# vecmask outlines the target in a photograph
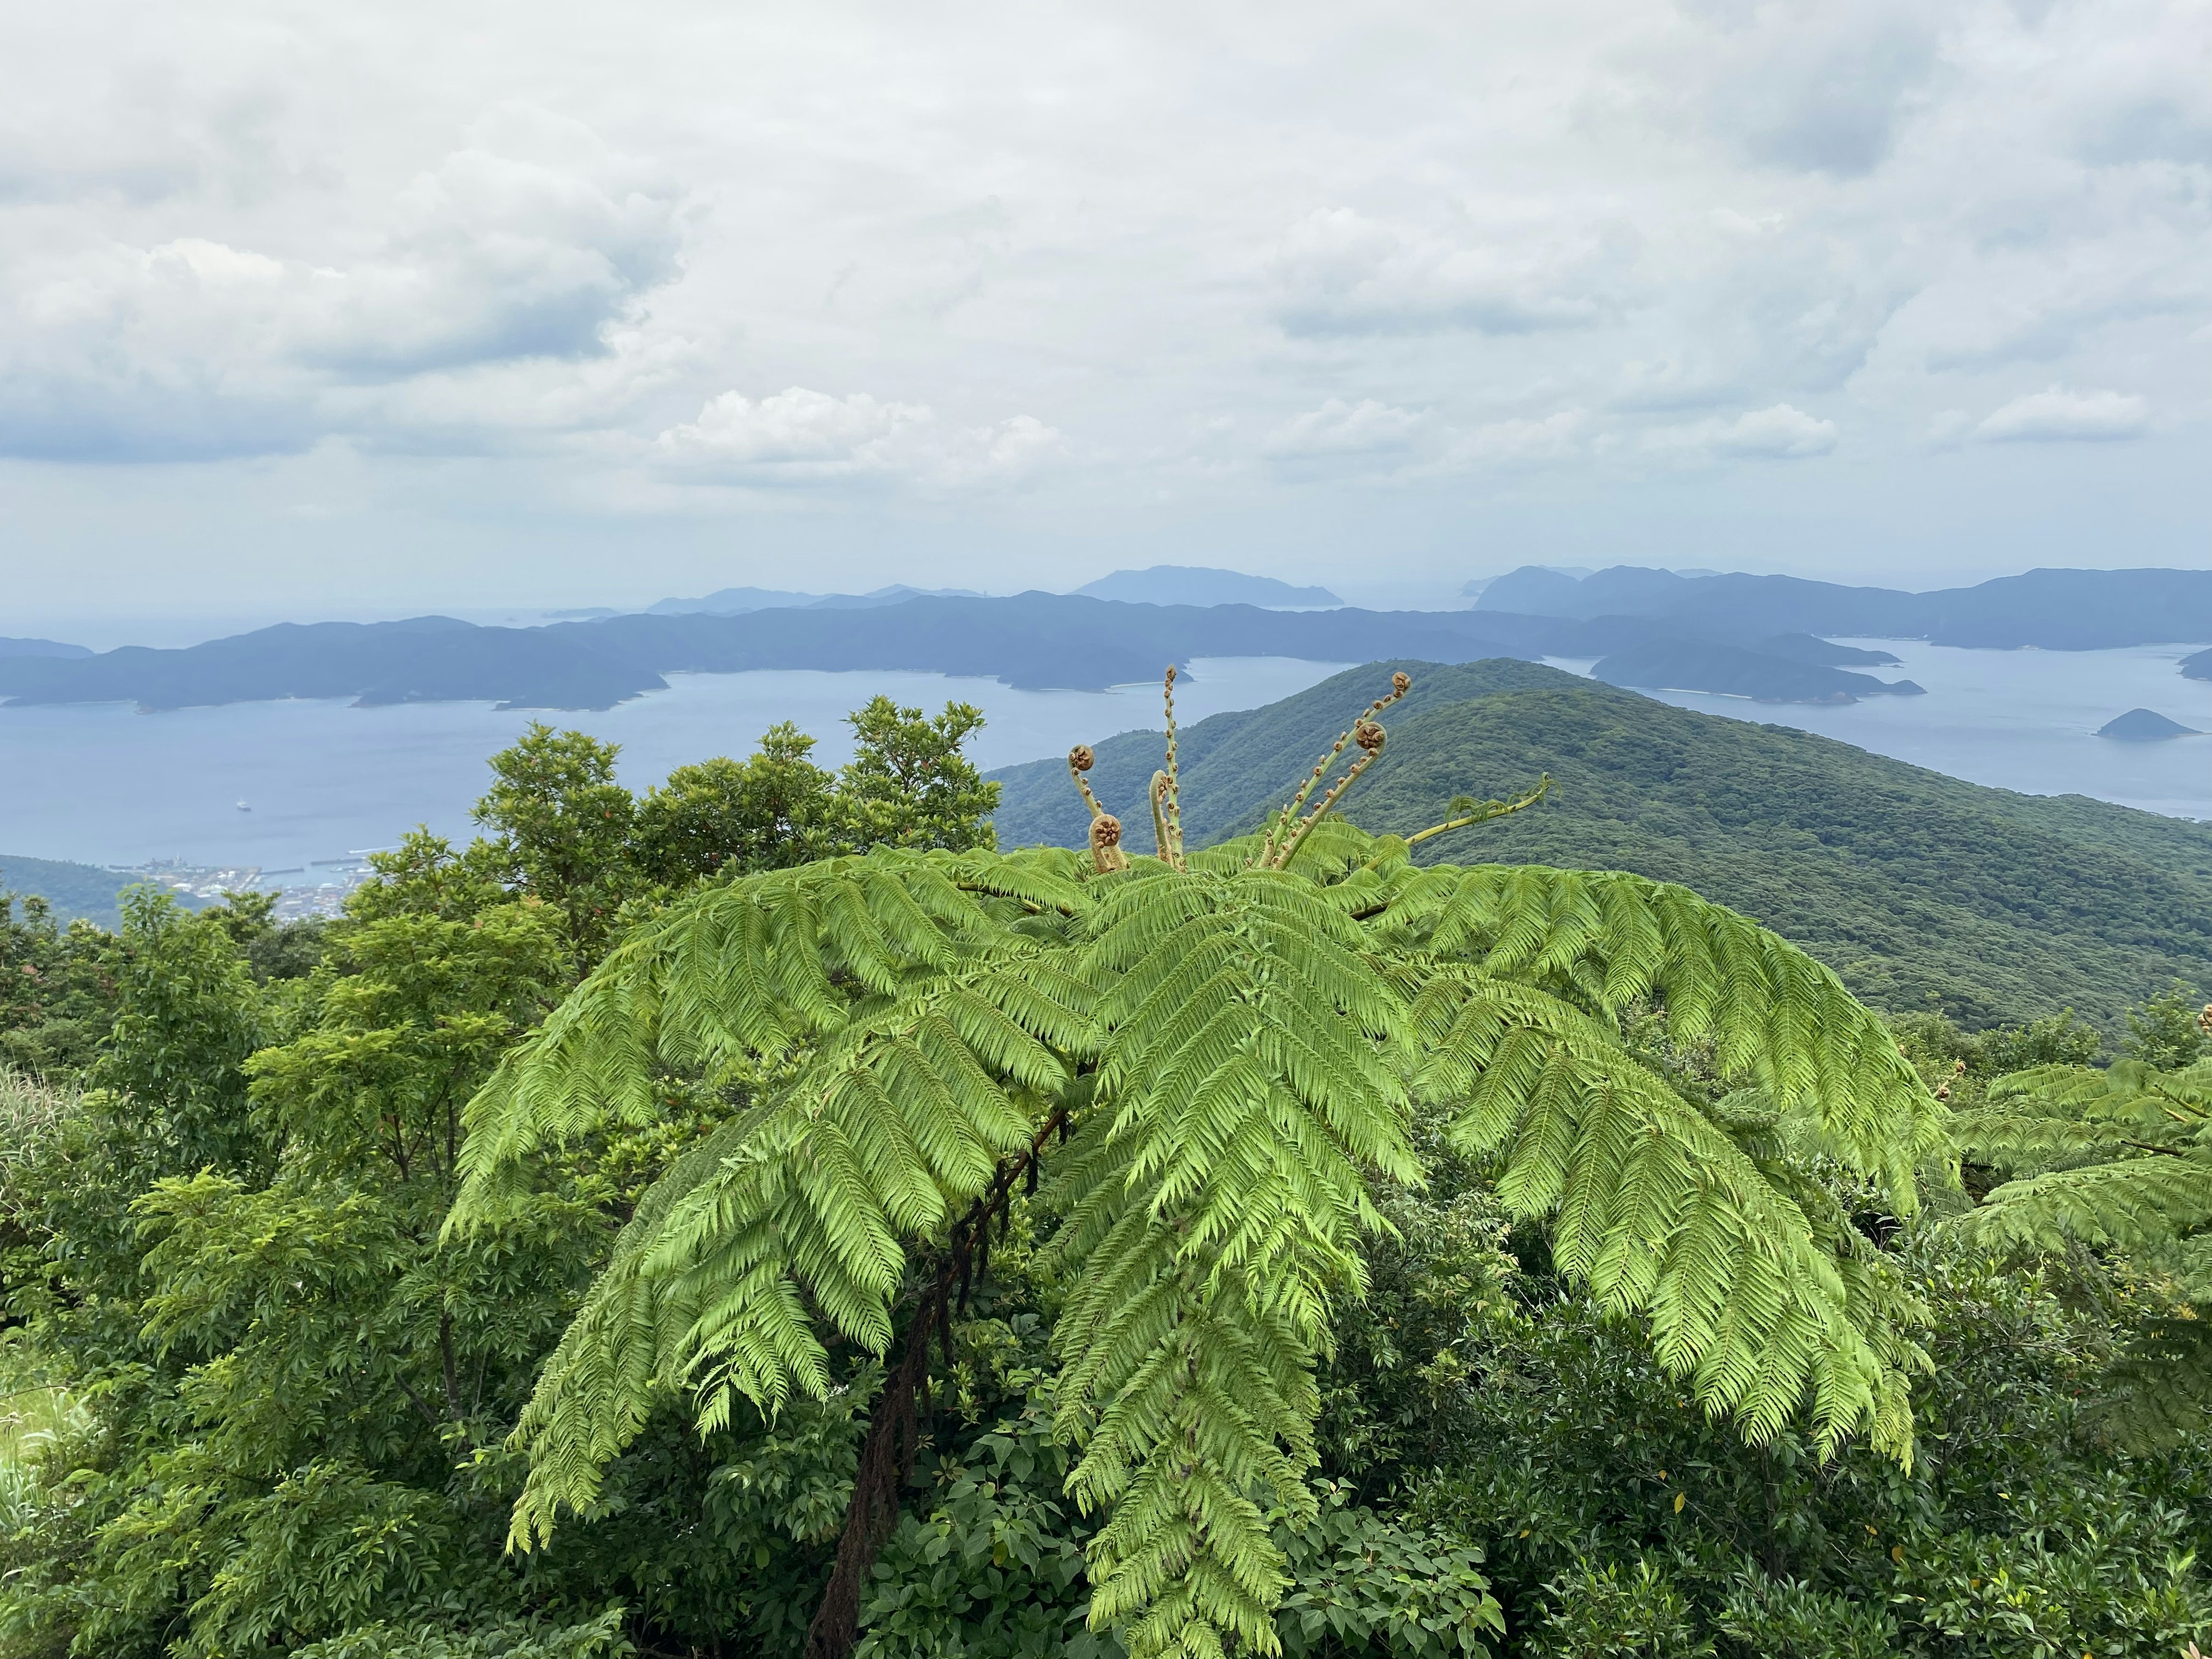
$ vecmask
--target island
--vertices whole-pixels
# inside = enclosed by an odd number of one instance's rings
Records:
[[[2113,720],[2098,730],[2096,736],[2127,742],[2158,742],[2189,735],[2200,735],[2198,729],[2188,727],[2148,708],[2136,708]]]
[[[1612,685],[1640,689],[1705,692],[1769,702],[1849,704],[1868,696],[1923,694],[1923,689],[1908,679],[1886,683],[1869,675],[1797,661],[1758,651],[1702,641],[1686,640],[1647,644],[1618,651],[1595,663],[1592,677]]]

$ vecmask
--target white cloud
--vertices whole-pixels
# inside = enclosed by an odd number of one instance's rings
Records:
[[[2078,392],[2055,386],[2043,392],[2022,395],[1998,408],[1973,428],[1972,436],[1980,441],[2107,441],[2140,437],[2148,430],[2151,409],[2144,398],[2110,391]]]
[[[1632,240],[1620,227],[1561,225],[1548,214],[1529,212],[1458,227],[1457,236],[1379,222],[1346,207],[1314,211],[1292,227],[1278,254],[1278,319],[1293,336],[1420,334],[1457,330],[1501,335],[1583,326],[1598,320],[1628,275]]]
[[[1427,417],[1420,411],[1395,407],[1371,398],[1352,403],[1333,398],[1317,408],[1291,418],[1274,429],[1262,442],[1261,453],[1273,458],[1288,459],[1367,455],[1405,450],[1421,431]]]
[[[1825,8],[1769,0],[1577,0],[1496,13],[1314,5],[944,15],[835,0],[744,30],[708,0],[668,0],[650,14],[489,0],[464,29],[425,0],[269,20],[258,0],[163,9],[83,0],[25,12],[0,59],[0,453],[9,597],[86,583],[147,597],[312,578],[293,538],[300,500],[342,504],[317,532],[354,531],[397,605],[465,604],[454,586],[566,582],[580,605],[629,580],[671,592],[740,545],[721,520],[750,514],[808,538],[824,583],[904,580],[926,547],[947,586],[1021,586],[1134,562],[1252,562],[1326,581],[1347,537],[1373,537],[1458,587],[1478,547],[1575,564],[1594,547],[1690,545],[1701,565],[1787,556],[1863,580],[2064,560],[2084,537],[2180,558],[2212,428],[2212,10],[2187,0],[1871,0]],[[2159,446],[2075,444],[2062,481],[2036,444],[1986,442],[1987,499],[1924,495],[1929,443],[2151,430]],[[1777,542],[1743,491],[1790,491],[1820,532]],[[1851,468],[1771,465],[1841,449]],[[1881,546],[1899,568],[1837,569]]]
[[[1802,459],[1826,455],[1836,447],[1839,435],[1838,424],[1784,403],[1741,414],[1732,420],[1712,419],[1687,425],[1662,428],[1647,434],[1641,447],[1650,453],[1714,459]]]
[[[681,476],[714,483],[762,485],[821,484],[868,478],[903,480],[929,489],[1016,481],[1065,450],[1060,434],[1033,416],[1021,415],[984,427],[950,428],[927,405],[881,401],[865,392],[840,398],[800,386],[757,399],[730,390],[708,402],[696,420],[665,429],[652,442],[655,458]]]
[[[1516,418],[1487,423],[1455,434],[1446,450],[1446,464],[1457,468],[1530,465],[1565,461],[1581,455],[1585,450],[1588,417],[1583,410],[1565,410],[1539,418]]]
[[[1721,454],[1777,459],[1799,459],[1826,454],[1836,447],[1838,434],[1835,422],[1808,414],[1785,403],[1746,413],[1713,434],[1712,446]]]
[[[170,460],[295,450],[351,426],[354,412],[404,410],[410,399],[385,394],[413,379],[533,362],[586,364],[610,355],[612,333],[647,292],[677,274],[678,193],[646,180],[580,128],[526,111],[506,111],[478,125],[478,140],[409,180],[390,204],[384,232],[355,258],[331,264],[191,234],[143,246],[112,242],[21,264],[0,282],[0,453],[72,459]],[[505,138],[522,155],[486,147]]]

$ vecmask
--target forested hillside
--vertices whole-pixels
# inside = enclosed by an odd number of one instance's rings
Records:
[[[1684,884],[1759,919],[1836,968],[1855,991],[1881,1006],[1909,1011],[1934,1000],[1971,1025],[2073,1010],[2114,1030],[2124,1010],[2177,978],[2212,984],[2212,829],[2077,797],[2038,798],[1972,785],[1814,735],[1685,710],[1534,664],[1495,659],[1470,665],[1386,664],[1355,670],[1266,708],[1218,714],[1183,732],[1186,819],[1194,837],[1208,840],[1251,827],[1285,788],[1281,755],[1320,752],[1337,736],[1345,704],[1394,666],[1410,672],[1414,689],[1390,720],[1389,745],[1347,811],[1376,832],[1408,832],[1443,819],[1455,795],[1500,796],[1550,773],[1555,786],[1542,805],[1509,820],[1442,836],[1418,849],[1425,860],[1487,860],[1621,869]],[[1003,843],[1080,844],[1087,817],[1056,759],[1005,769],[997,827]],[[1137,732],[1099,741],[1092,785],[1109,808],[1141,827],[1145,784],[1158,761],[1158,735]]]
[[[267,895],[192,913],[141,889],[111,931],[0,904],[0,1659],[2180,1659],[2212,1631],[2212,1010],[2177,988],[2126,1011],[2108,1069],[2078,1022],[1875,1015],[1814,960],[1717,903],[1633,875],[1425,861],[1323,811],[1206,848],[1343,740],[1313,800],[1342,789],[1399,829],[1465,764],[1517,768],[1540,746],[1587,777],[1669,775],[1588,831],[1698,802],[1675,841],[1726,878],[1824,781],[1699,779],[1735,752],[1636,716],[1657,706],[1514,663],[1391,681],[1387,664],[1308,700],[1071,763],[1142,823],[1142,766],[1165,764],[1161,857],[1085,805],[1087,851],[994,848],[996,790],[963,751],[977,710],[858,709],[854,760],[833,774],[790,725],[633,794],[607,743],[540,726],[490,760],[471,843],[410,835],[331,922],[276,923]],[[1417,844],[1472,857],[1548,823],[1536,809]],[[1987,822],[1923,793],[1922,860]],[[1846,865],[1894,829],[1874,786],[1867,817],[1838,820]]]
[[[118,925],[118,897],[132,879],[97,866],[69,861],[36,859],[0,853],[0,890],[41,896],[63,921],[82,917],[110,929]]]

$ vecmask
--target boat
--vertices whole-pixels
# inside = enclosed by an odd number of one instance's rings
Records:
[[[242,811],[250,811],[252,809],[248,802],[244,799],[240,799],[235,803],[236,810]]]

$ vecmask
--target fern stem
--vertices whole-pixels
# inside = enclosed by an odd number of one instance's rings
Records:
[[[1516,813],[1535,805],[1547,794],[1552,781],[1547,773],[1532,789],[1506,799],[1485,802],[1464,814],[1455,817],[1406,837],[1407,847],[1456,829],[1492,821]]]
[[[1165,786],[1160,805],[1160,816],[1167,838],[1163,854],[1172,866],[1179,870],[1185,868],[1183,836],[1180,815],[1178,738],[1172,698],[1177,668],[1171,663],[1166,669],[1164,679],[1166,736]]]
[[[1034,1186],[1036,1169],[1055,1135],[1065,1138],[1070,1109],[1063,1104],[1037,1128],[1025,1153],[1000,1161],[990,1186],[954,1227],[933,1277],[906,1328],[900,1358],[871,1414],[832,1570],[805,1638],[805,1659],[848,1659],[857,1642],[860,1592],[899,1516],[903,1491],[919,1450],[921,1416],[930,1402],[929,1350],[933,1334],[938,1339],[948,1376],[954,1367],[951,1322],[957,1279],[958,1307],[964,1313],[973,1285],[988,1273],[993,1217],[1009,1225],[1012,1194],[1017,1181]]]

